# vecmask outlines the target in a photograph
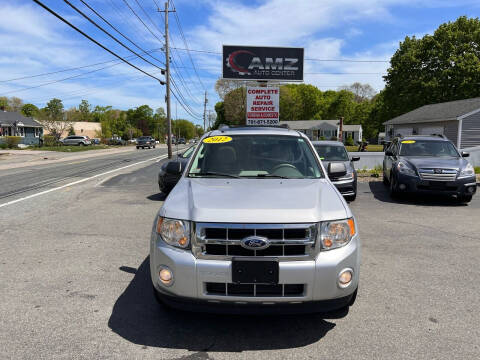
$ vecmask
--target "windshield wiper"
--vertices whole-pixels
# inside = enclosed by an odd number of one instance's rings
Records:
[[[191,173],[188,175],[193,176],[216,176],[225,177],[236,178],[240,178],[240,176],[238,176],[230,174],[214,172],[203,172],[199,173]]]
[[[255,177],[270,178],[275,178],[288,179],[292,179],[289,177],[279,175],[269,174],[258,174],[256,175],[255,176]]]

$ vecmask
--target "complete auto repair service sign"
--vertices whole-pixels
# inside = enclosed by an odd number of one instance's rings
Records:
[[[279,96],[280,92],[279,87],[247,87],[246,121],[246,125],[279,125]]]

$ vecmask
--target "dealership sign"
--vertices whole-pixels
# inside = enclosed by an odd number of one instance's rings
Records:
[[[263,126],[267,125],[278,125],[279,121],[279,97],[280,91],[278,87],[247,87],[247,91],[246,124],[249,125]]]
[[[223,45],[223,79],[250,80],[269,80],[292,81],[303,81],[303,72],[304,48],[254,47],[256,46],[237,46]]]

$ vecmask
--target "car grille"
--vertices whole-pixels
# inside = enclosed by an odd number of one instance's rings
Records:
[[[290,259],[293,257],[308,257],[313,254],[317,230],[315,224],[229,224],[207,223],[196,223],[195,236],[192,246],[194,254],[198,257],[219,257],[228,258],[242,256],[288,257]],[[268,238],[270,246],[265,249],[259,250],[253,250],[247,249],[241,246],[242,239],[254,235]]]
[[[304,284],[279,284],[271,285],[249,284],[220,283],[208,282],[205,285],[206,294],[209,295],[232,296],[257,297],[285,297],[304,296]]]
[[[457,170],[455,169],[429,169],[421,168],[423,169],[419,169],[419,173],[421,180],[436,181],[455,181],[457,176]]]

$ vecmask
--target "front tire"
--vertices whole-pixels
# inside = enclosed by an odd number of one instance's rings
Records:
[[[392,174],[390,177],[389,181],[390,187],[389,186],[390,197],[393,198],[398,198],[399,193],[398,190],[394,175]]]
[[[356,195],[356,193],[353,195],[345,196],[345,200],[349,202],[352,202],[356,200],[357,193]]]

